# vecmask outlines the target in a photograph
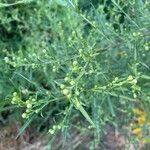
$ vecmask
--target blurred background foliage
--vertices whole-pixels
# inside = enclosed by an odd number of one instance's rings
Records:
[[[91,117],[96,127],[96,137],[98,137],[102,127],[107,122],[111,123],[115,125],[126,123],[131,119],[132,113],[131,111],[135,105],[143,107],[148,111],[149,109],[150,96],[149,92],[150,84],[150,52],[149,48],[150,10],[150,5],[148,1],[142,0],[130,0],[126,1],[122,0],[117,1],[111,0],[49,0],[24,0],[20,1],[14,0],[0,0],[0,93],[0,109],[1,111],[12,105],[11,102],[15,95],[18,100],[14,105],[18,107],[13,110],[13,115],[20,115],[30,106],[25,104],[27,100],[32,101],[31,109],[23,117],[30,119],[36,118],[35,121],[40,122],[39,127],[43,126],[48,129],[53,124],[58,124],[62,121],[64,125],[68,127],[72,120],[78,116],[82,118],[78,112],[74,109],[70,103],[76,106],[77,101],[73,99],[79,99],[82,108],[77,108],[90,123]],[[66,100],[66,93],[60,89],[61,84],[70,89],[71,80],[75,81],[75,85],[71,90],[71,101]],[[70,79],[70,84],[65,81],[66,76]],[[66,133],[66,127],[62,127],[62,131]],[[80,125],[84,127],[84,120]],[[117,117],[118,111],[121,116]],[[51,116],[55,121],[50,120]],[[36,98],[36,103],[32,100]],[[127,119],[123,119],[125,114]]]

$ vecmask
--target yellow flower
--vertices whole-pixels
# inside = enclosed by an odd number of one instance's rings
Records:
[[[139,109],[133,109],[133,112],[138,115],[142,115],[146,116],[146,113],[143,111]]]
[[[142,132],[141,128],[136,128],[132,130],[132,133],[138,136],[139,136],[143,133]]]
[[[146,120],[146,117],[145,116],[141,116],[137,118],[138,124],[141,126],[143,126]]]
[[[150,127],[150,119],[148,119],[148,114],[144,111],[138,108],[134,108],[136,109],[133,109],[133,112],[135,116],[135,122],[131,123],[130,126],[132,128],[131,132],[132,130],[132,132],[138,140],[144,144],[144,143],[148,143],[149,140],[150,142],[150,139],[145,138],[145,137],[147,134],[148,133],[144,134],[142,131],[142,127],[146,124],[149,129]]]

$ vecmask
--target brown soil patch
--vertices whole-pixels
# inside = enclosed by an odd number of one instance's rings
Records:
[[[24,133],[20,137],[16,139],[16,136],[19,128],[21,127],[19,123],[15,123],[10,125],[1,127],[0,130],[0,150],[47,150],[49,149],[47,145],[48,145],[49,138],[45,136],[45,137],[38,135],[30,129],[26,129]],[[57,135],[55,140],[54,141],[52,146],[52,150],[88,150],[91,145],[91,140],[92,142],[93,136],[89,134],[91,133],[84,134],[86,133],[81,133],[75,130],[71,130],[69,138],[64,143],[63,138],[60,134]],[[101,144],[94,147],[94,150],[125,150],[127,146],[128,145],[128,150],[134,150],[134,148],[132,144],[128,144],[127,138],[126,138],[118,131],[110,127],[108,127],[103,137]],[[140,145],[138,149],[135,150],[139,150],[141,149]],[[150,149],[145,149],[148,150]]]

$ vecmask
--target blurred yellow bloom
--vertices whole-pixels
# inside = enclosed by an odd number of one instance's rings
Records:
[[[141,116],[136,119],[137,120],[139,125],[142,126],[143,126],[146,120],[146,117],[145,116]]]
[[[134,122],[131,123],[130,126],[132,128],[132,132],[139,141],[143,143],[143,144],[148,142],[148,140],[144,137],[148,134],[143,133],[142,129],[145,124],[146,124],[149,129],[150,127],[150,120],[148,118],[148,114],[144,111],[138,108],[134,108],[136,109],[133,109],[133,112],[135,116]]]
[[[133,112],[138,115],[142,115],[146,116],[146,113],[143,111],[139,109],[133,109]]]
[[[141,135],[142,131],[141,128],[136,128],[132,130],[132,133],[138,136]]]

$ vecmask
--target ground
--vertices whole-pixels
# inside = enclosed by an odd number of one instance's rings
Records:
[[[16,139],[17,132],[20,127],[20,123],[11,123],[11,124],[3,126],[1,126],[0,131],[0,150],[47,150],[49,147],[47,134],[43,136],[41,133],[41,135],[37,134],[34,130],[27,128],[23,134],[18,138]],[[89,150],[90,145],[90,141],[91,141],[93,137],[91,135],[87,134],[82,134],[74,130],[70,133],[70,137],[65,144],[62,139],[62,138],[59,134],[56,138],[52,147],[52,150],[82,150],[84,149]],[[108,150],[125,150],[125,146],[128,144],[128,140],[117,130],[107,125],[106,129],[102,142],[103,148],[101,149]],[[129,145],[129,150],[133,150],[134,149],[132,144]],[[96,150],[100,149],[99,145],[98,147],[95,147]],[[138,149],[139,150],[141,149],[141,144]],[[63,149],[62,147],[63,144]]]

